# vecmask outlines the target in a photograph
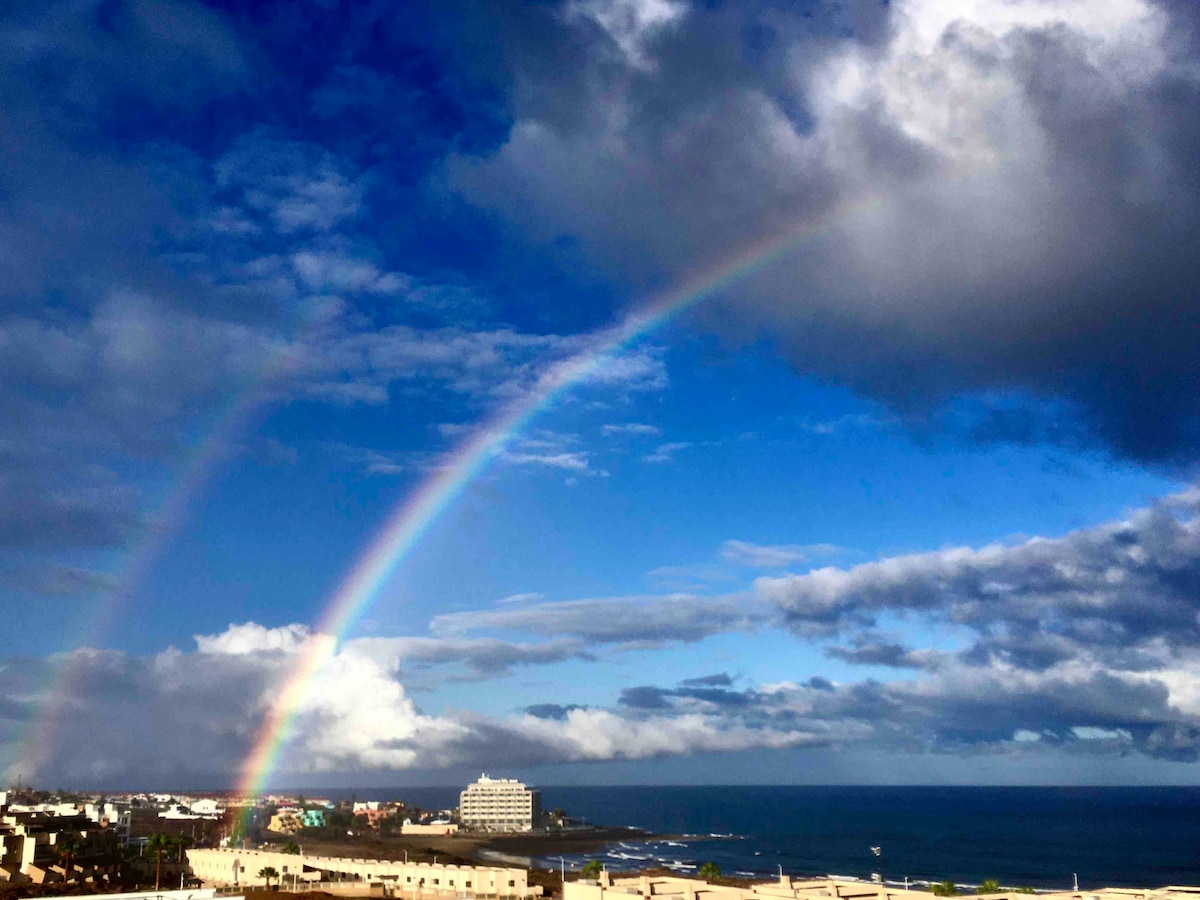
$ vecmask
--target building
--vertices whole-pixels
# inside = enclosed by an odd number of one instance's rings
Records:
[[[266,878],[257,874],[268,867],[279,875],[271,877],[286,888],[296,885],[333,894],[368,896],[403,896],[417,900],[442,896],[508,898],[523,900],[540,897],[542,888],[528,885],[528,872],[523,869],[481,866],[432,865],[427,863],[287,854],[280,852],[228,849],[188,849],[186,853],[191,873],[209,887],[253,887],[265,884]]]
[[[529,787],[515,779],[494,779],[483,773],[478,781],[470,785],[460,794],[459,817],[464,829],[497,832],[515,832],[530,831],[541,824],[541,799],[539,790]]]
[[[17,884],[42,884],[67,882],[99,884],[117,876],[120,858],[119,844],[115,831],[101,826],[81,813],[74,815],[57,815],[46,812],[11,812],[0,806],[0,883]]]
[[[299,811],[281,809],[271,817],[267,826],[269,831],[281,834],[290,835],[298,833],[303,826]]]
[[[173,803],[164,811],[159,813],[159,818],[174,820],[215,820],[219,818],[219,815],[215,813],[205,813],[178,803]]]
[[[427,835],[446,836],[455,834],[458,830],[459,826],[453,823],[439,822],[427,824],[415,824],[407,820],[401,826],[401,835]]]
[[[301,815],[302,826],[306,828],[323,828],[326,824],[325,809],[316,809],[305,809]]]
[[[934,900],[935,895],[926,890],[903,888],[895,885],[844,879],[794,879],[784,875],[776,881],[741,887],[711,884],[702,880],[677,877],[642,876],[615,879],[603,871],[597,881],[583,880],[567,882],[564,886],[563,900]],[[1038,892],[1038,900],[1200,900],[1200,888],[1171,886],[1157,889],[1107,888],[1089,891]],[[960,894],[958,900],[1029,900],[1028,895],[1008,889],[1001,892],[984,895]]]

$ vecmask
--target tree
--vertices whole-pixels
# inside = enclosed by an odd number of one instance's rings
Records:
[[[581,875],[585,878],[598,878],[603,869],[602,865],[599,860],[590,860],[581,868]]]
[[[708,881],[712,881],[720,877],[721,873],[720,868],[714,863],[710,861],[704,863],[699,867],[698,874],[700,878]]]
[[[986,879],[980,884],[977,894],[986,894],[1001,893],[1002,889],[999,881],[995,879]]]
[[[931,892],[936,896],[943,897],[950,897],[957,896],[958,892],[956,884],[952,881],[948,880],[933,884],[930,887]]]
[[[282,848],[282,852],[286,854],[299,855],[301,851],[300,846],[294,842],[288,841]]]
[[[145,848],[156,856],[156,871],[155,890],[159,891],[161,883],[162,857],[164,852],[170,851],[174,842],[170,835],[162,833],[154,833],[149,838]]]
[[[267,866],[262,868],[258,872],[258,876],[265,880],[267,889],[269,890],[271,885],[271,879],[278,878],[279,873],[273,866]]]
[[[185,859],[185,854],[192,841],[191,836],[184,834],[179,834],[173,839],[176,846],[178,862],[183,863]]]
[[[81,844],[74,837],[66,837],[55,844],[56,853],[63,867],[63,882],[69,881],[73,862],[81,850]]]

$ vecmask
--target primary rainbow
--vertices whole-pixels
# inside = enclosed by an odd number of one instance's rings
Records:
[[[238,791],[249,798],[262,792],[290,735],[294,714],[303,702],[312,683],[336,651],[337,642],[346,636],[399,564],[405,560],[439,516],[529,422],[571,387],[584,382],[625,348],[691,306],[769,264],[801,240],[807,239],[849,214],[876,202],[874,194],[813,217],[745,250],[645,304],[616,325],[593,335],[589,348],[549,369],[529,392],[503,410],[453,452],[392,514],[335,592],[264,719],[241,770]]]

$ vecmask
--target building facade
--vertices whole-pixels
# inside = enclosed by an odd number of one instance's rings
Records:
[[[463,828],[469,830],[499,832],[528,832],[539,826],[541,822],[541,799],[539,790],[530,787],[515,779],[494,779],[484,774],[478,781],[470,785],[460,794],[459,815]]]
[[[569,881],[564,884],[563,900],[938,900],[930,890],[902,888],[897,885],[831,878],[805,879],[782,875],[778,880],[744,886],[720,885],[697,879],[669,876],[612,877],[603,871],[598,879]],[[1109,888],[1088,891],[1038,892],[1037,900],[1200,900],[1200,887],[1170,886],[1156,889]],[[956,900],[1028,900],[1028,895],[1011,888],[1002,888],[999,892],[982,895],[973,894],[965,888]]]
[[[462,866],[383,860],[287,854],[279,852],[230,849],[188,849],[186,853],[191,872],[207,886],[225,887],[229,886],[254,887],[265,885],[267,879],[258,873],[267,868],[274,868],[273,880],[287,888],[306,887],[310,889],[342,894],[379,894],[419,898],[471,896],[528,900],[541,896],[541,887],[528,885],[528,872],[523,869],[483,866]]]

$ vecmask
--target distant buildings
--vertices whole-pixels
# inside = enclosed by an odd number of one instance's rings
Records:
[[[485,774],[460,793],[459,815],[463,828],[470,830],[501,832],[517,832],[530,831],[539,825],[541,820],[541,799],[539,790],[529,787],[515,779],[493,779]]]
[[[327,821],[324,808],[314,808],[280,807],[270,820],[267,827],[269,831],[287,835],[297,834],[302,828],[320,828],[325,826]]]

